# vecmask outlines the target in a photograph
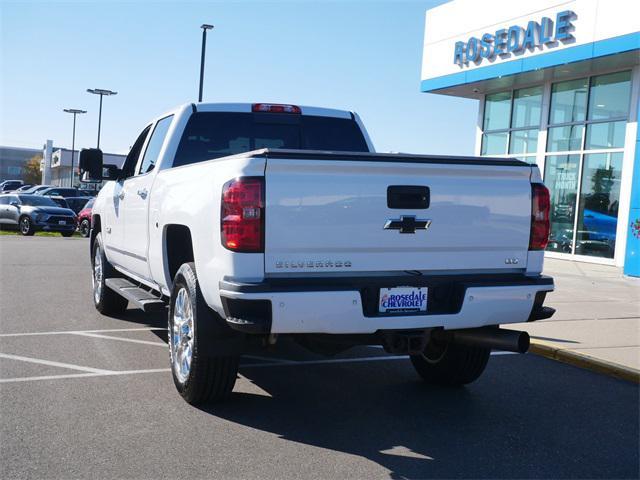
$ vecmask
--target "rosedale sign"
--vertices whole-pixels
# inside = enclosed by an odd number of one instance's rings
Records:
[[[491,60],[497,56],[504,58],[522,52],[545,46],[554,48],[560,42],[564,43],[574,39],[572,33],[575,28],[572,22],[578,17],[573,11],[568,10],[557,13],[555,21],[550,18],[544,16],[540,22],[530,20],[526,28],[516,25],[500,29],[493,33],[485,33],[480,38],[472,37],[466,42],[459,41],[455,43],[454,56],[454,63],[462,67],[472,62],[479,64],[485,59]]]

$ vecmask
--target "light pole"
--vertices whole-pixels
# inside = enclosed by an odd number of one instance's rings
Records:
[[[202,102],[203,90],[204,69],[205,59],[206,40],[206,36],[207,30],[214,28],[214,25],[204,24],[200,27],[203,31],[202,41],[201,56],[200,76],[199,93],[198,102]]]
[[[71,181],[70,186],[73,187],[74,177],[74,160],[75,144],[75,140],[76,118],[77,114],[83,114],[88,112],[83,110],[77,109],[64,109],[64,112],[73,114],[73,126],[72,145],[71,168]]]
[[[100,95],[99,118],[98,126],[97,149],[100,145],[100,136],[101,122],[102,102],[103,96],[117,95],[117,92],[109,90],[103,89],[87,89],[87,92],[90,93]]]

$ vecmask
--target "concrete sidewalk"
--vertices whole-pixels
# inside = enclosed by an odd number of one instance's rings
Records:
[[[554,277],[556,290],[548,296],[545,305],[556,308],[556,314],[550,319],[533,323],[513,325],[529,332],[532,342],[531,352],[620,377],[637,381],[640,375],[640,280],[623,276],[621,269],[615,267],[552,259],[545,259],[545,273]]]

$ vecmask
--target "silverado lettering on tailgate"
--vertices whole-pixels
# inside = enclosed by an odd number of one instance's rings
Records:
[[[348,260],[301,260],[297,261],[276,261],[276,269],[287,269],[310,268],[349,268],[352,266],[352,262]]]

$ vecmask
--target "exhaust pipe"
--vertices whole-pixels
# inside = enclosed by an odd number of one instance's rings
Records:
[[[530,343],[530,338],[527,332],[502,329],[495,327],[483,327],[479,328],[447,331],[443,330],[438,330],[431,332],[437,339],[448,340],[461,345],[475,346],[519,353],[527,353]]]

